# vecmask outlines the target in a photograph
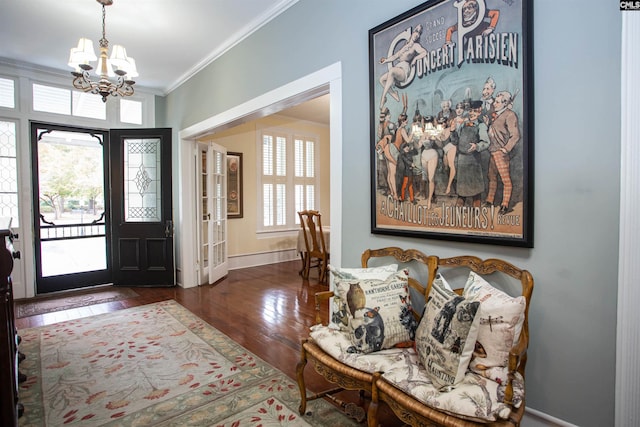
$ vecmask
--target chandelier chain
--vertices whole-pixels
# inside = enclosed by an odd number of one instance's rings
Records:
[[[99,42],[100,47],[108,47],[108,41],[106,38],[105,24],[106,18],[105,20],[106,15],[105,6],[106,5],[102,4],[102,37]]]

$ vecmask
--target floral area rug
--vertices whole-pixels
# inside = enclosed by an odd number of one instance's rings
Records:
[[[336,407],[321,399],[308,402],[308,413],[302,416],[298,413],[299,397],[298,386],[284,374],[248,351],[174,301],[166,301],[105,314],[69,321],[45,327],[19,330],[22,341],[19,348],[26,356],[19,369],[27,376],[27,381],[20,385],[19,399],[26,409],[19,421],[20,426],[305,426],[354,426],[358,424],[344,416]]]
[[[134,298],[139,296],[134,290],[127,288],[121,288],[110,286],[97,289],[85,290],[53,295],[39,296],[38,297],[15,301],[15,316],[19,318],[59,311],[91,305],[115,301],[130,298]]]

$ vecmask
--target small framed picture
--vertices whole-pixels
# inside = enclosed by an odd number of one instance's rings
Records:
[[[243,218],[243,203],[242,160],[242,153],[232,152],[227,152],[227,218]]]

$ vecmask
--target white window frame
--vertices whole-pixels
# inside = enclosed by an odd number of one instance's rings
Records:
[[[18,82],[16,78],[12,76],[4,75],[0,75],[0,78],[14,82],[13,83],[13,106],[8,106],[0,105],[0,111],[4,110],[11,111],[16,109],[18,105]]]
[[[316,134],[300,132],[292,129],[271,127],[258,128],[256,133],[257,191],[257,234],[268,233],[298,231],[299,227],[299,219],[296,211],[302,207],[296,206],[295,193],[295,185],[314,185],[313,209],[320,209],[320,172],[319,163],[320,155],[319,138]],[[263,139],[266,134],[274,137],[274,142],[277,137],[284,138],[286,142],[286,172],[284,176],[264,177],[263,172]],[[281,225],[264,226],[264,196],[263,187],[265,183],[280,184],[285,186],[286,202],[285,214],[286,218],[285,223]],[[306,146],[306,141],[313,141],[313,163],[314,177],[295,177],[295,140],[301,140]],[[310,208],[305,204],[304,209]]]

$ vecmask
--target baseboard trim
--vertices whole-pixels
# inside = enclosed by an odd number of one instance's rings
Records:
[[[300,260],[300,258],[295,248],[293,249],[264,252],[229,256],[228,260],[229,264],[229,270],[232,270],[276,263],[289,261]]]
[[[524,416],[520,426],[525,427],[580,427],[570,423],[529,407],[526,407]]]

